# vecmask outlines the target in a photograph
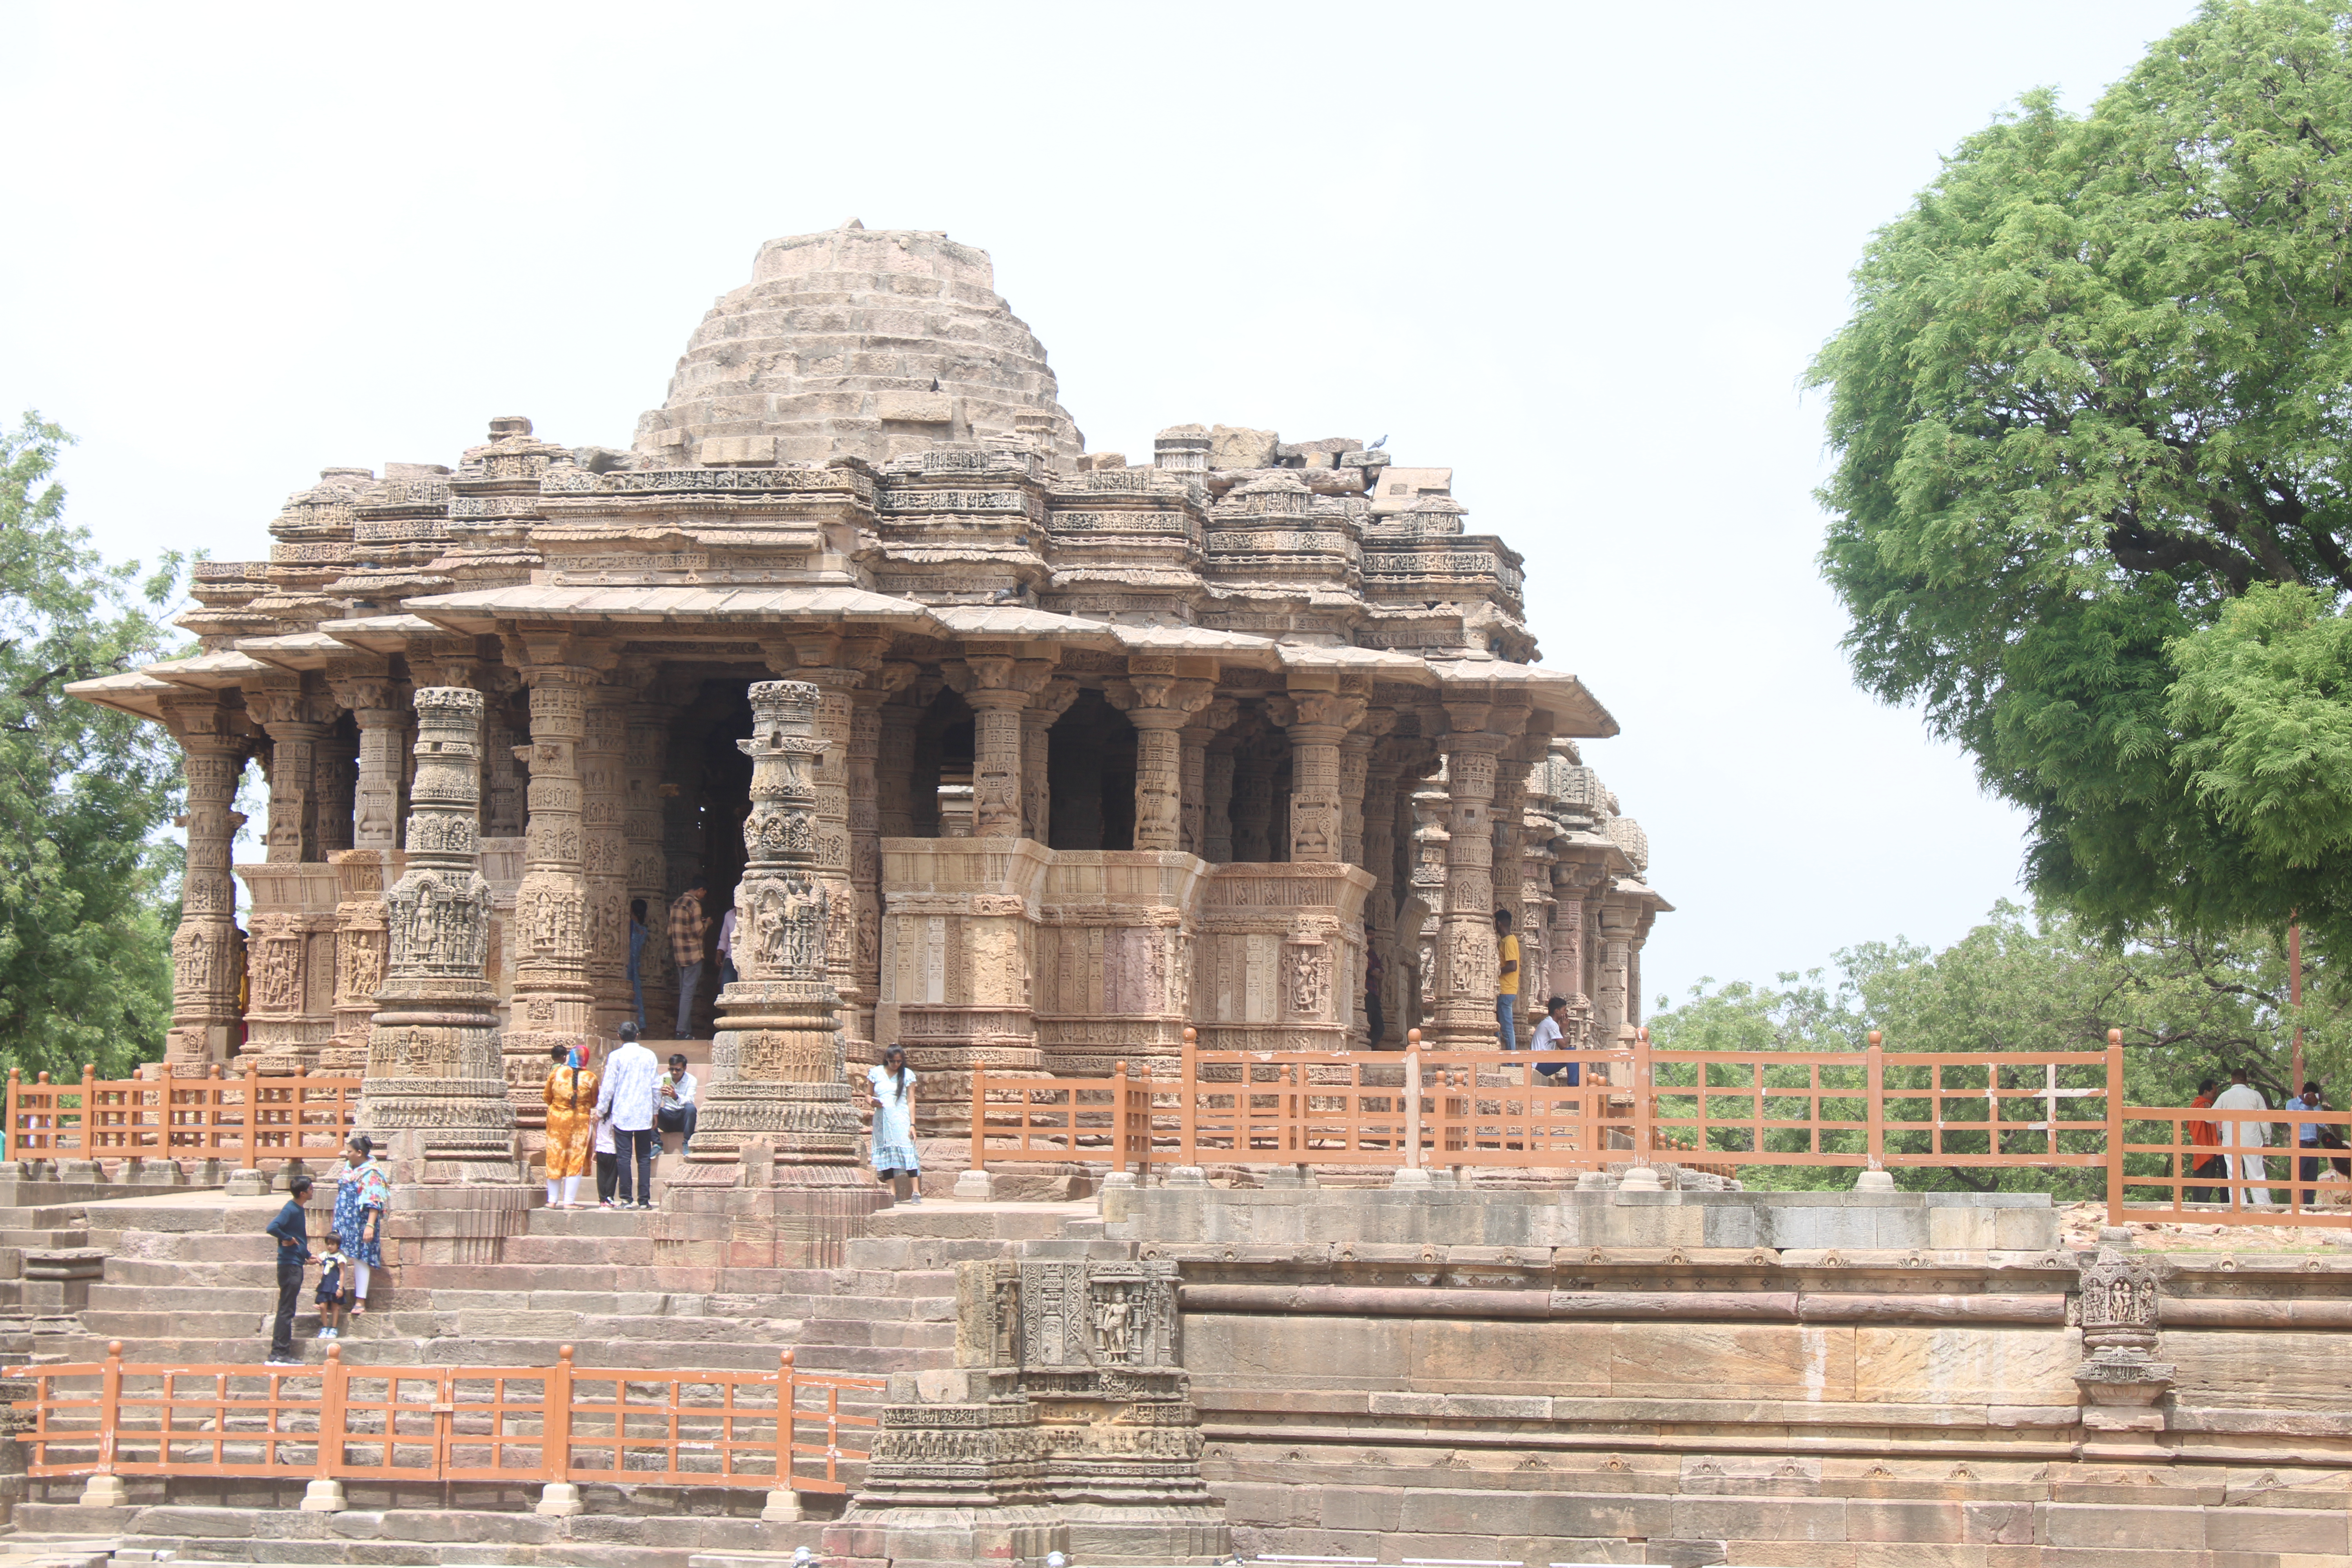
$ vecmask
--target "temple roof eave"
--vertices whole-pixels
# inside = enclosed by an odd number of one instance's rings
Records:
[[[140,670],[68,683],[63,689],[71,697],[154,723],[167,721],[162,704],[164,699],[184,689],[176,685]]]

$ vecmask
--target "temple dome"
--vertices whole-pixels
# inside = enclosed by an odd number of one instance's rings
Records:
[[[760,248],[750,283],[720,297],[698,327],[673,376],[665,405],[642,416],[634,443],[641,461],[661,466],[814,460],[850,454],[877,461],[948,443],[1026,436],[1052,453],[1075,457],[1084,439],[1061,405],[1044,347],[995,292],[989,254],[930,231],[866,230],[854,220],[840,229],[770,240]]]

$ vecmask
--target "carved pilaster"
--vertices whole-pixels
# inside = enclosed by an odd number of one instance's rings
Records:
[[[337,679],[331,686],[338,701],[353,714],[360,739],[351,847],[381,851],[394,848],[398,842],[401,781],[404,770],[400,750],[407,718],[400,684],[384,676]]]
[[[815,770],[815,837],[814,870],[823,884],[833,917],[825,933],[827,967],[839,1002],[852,1016],[870,1016],[874,994],[859,985],[856,964],[858,898],[851,876],[848,757],[853,722],[850,693],[883,667],[871,638],[850,639],[829,634],[794,640],[789,648],[770,648],[771,668],[816,688],[819,694],[815,725],[824,748]]]
[[[515,1182],[514,1112],[501,1065],[490,986],[485,975],[491,917],[491,894],[479,868],[478,815],[480,694],[463,688],[426,688],[415,693],[419,730],[403,875],[388,895],[385,975],[370,1029],[362,1119],[367,1129],[389,1136],[396,1177],[404,1181]]]
[[[755,733],[740,745],[753,761],[752,811],[743,832],[749,861],[736,893],[738,980],[721,994],[719,1028],[736,1035],[736,1072],[709,1090],[692,1152],[693,1180],[709,1185],[729,1183],[746,1149],[770,1149],[788,1184],[844,1185],[858,1182],[854,1163],[859,1124],[845,1082],[838,995],[827,953],[833,900],[819,866],[821,769],[830,743],[819,730],[824,693],[810,682],[768,681],[751,686]]]
[[[353,847],[355,795],[358,747],[355,732],[348,737],[340,722],[326,725],[313,754],[312,789],[318,858],[330,861],[337,854]]]
[[[173,938],[173,1018],[166,1043],[166,1068],[174,1076],[202,1077],[212,1065],[226,1061],[239,1019],[237,998],[241,947],[236,921],[233,841],[245,818],[232,808],[249,743],[239,718],[214,697],[167,700],[164,712],[183,749],[187,793],[187,852],[182,884],[183,916]]]
[[[1598,914],[1601,942],[1597,995],[1595,1001],[1597,1043],[1608,1047],[1632,1040],[1633,1026],[1629,1016],[1629,964],[1638,912],[1612,894],[1603,897]]]
[[[912,665],[896,661],[883,667],[884,688],[893,695],[879,709],[880,727],[877,784],[879,837],[909,837],[916,833],[914,790],[915,752],[923,710],[908,699],[919,670]]]

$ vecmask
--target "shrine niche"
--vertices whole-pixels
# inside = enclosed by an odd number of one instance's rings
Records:
[[[933,233],[845,229],[773,241],[698,329],[665,400],[622,448],[559,442],[510,415],[448,462],[328,468],[271,523],[268,559],[199,563],[187,626],[201,655],[74,686],[76,694],[169,724],[188,757],[190,849],[167,1070],[198,1075],[246,1055],[269,1071],[327,1067],[385,1076],[384,1112],[424,1125],[425,1083],[460,1081],[491,1059],[527,1157],[549,1051],[594,1045],[643,1006],[648,1038],[709,1037],[709,1085],[767,1084],[768,1109],[705,1116],[699,1144],[770,1147],[782,1165],[853,1162],[857,1131],[831,1097],[891,1042],[924,1077],[920,1133],[961,1137],[972,1072],[1150,1073],[1174,1059],[1187,1026],[1210,1048],[1399,1048],[1413,1026],[1437,1049],[1493,1042],[1494,909],[1517,915],[1527,981],[1567,998],[1578,1038],[1609,1044],[1638,1026],[1640,950],[1664,902],[1646,883],[1648,841],[1576,750],[1617,725],[1576,676],[1538,660],[1517,555],[1450,496],[1451,470],[1416,468],[1392,495],[1385,445],[1180,423],[1135,457],[1088,450],[1035,341],[996,294],[987,255]],[[727,991],[713,933],[689,966],[671,950],[669,910],[698,879],[711,924],[736,916]],[[236,781],[258,763],[271,806],[260,858],[233,864]],[[822,353],[738,356],[745,332],[789,345],[819,298],[837,318]],[[912,277],[937,287],[940,314],[908,337],[896,292]],[[806,722],[773,711],[780,685],[807,693]],[[646,926],[631,979],[632,910]]]

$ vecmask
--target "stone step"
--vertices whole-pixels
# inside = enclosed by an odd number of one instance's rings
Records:
[[[951,1303],[945,1321],[928,1321],[883,1320],[867,1318],[810,1320],[803,1327],[798,1340],[801,1346],[856,1346],[904,1349],[952,1349],[956,1342],[956,1326]]]

